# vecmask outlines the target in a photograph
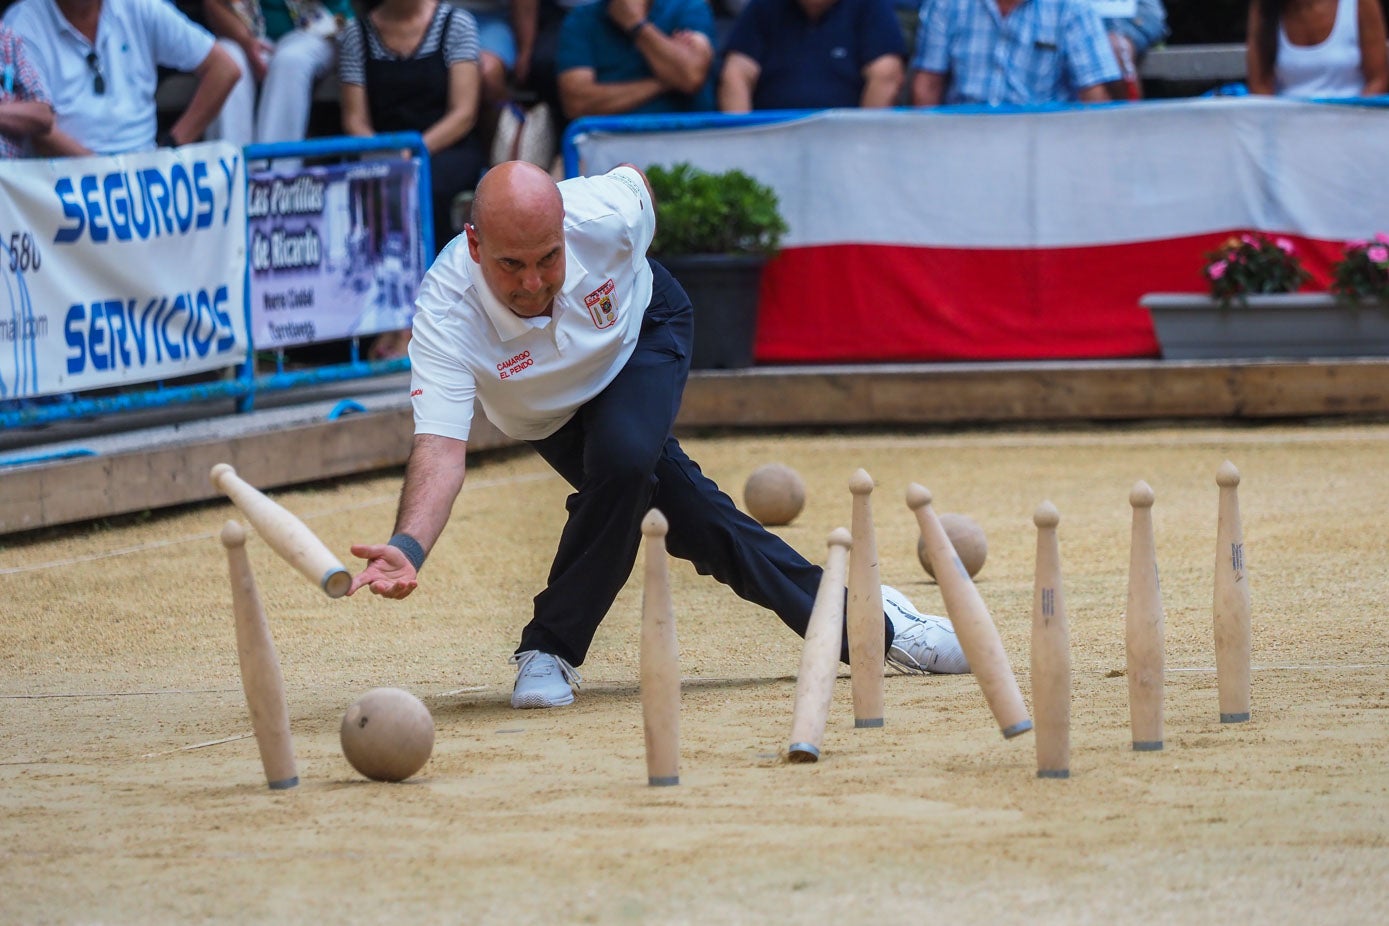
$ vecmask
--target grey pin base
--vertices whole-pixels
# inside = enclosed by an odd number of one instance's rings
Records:
[[[647,778],[649,786],[674,786],[679,784],[679,775],[675,776],[655,776]]]
[[[1250,721],[1252,715],[1248,712],[1240,713],[1220,713],[1220,723],[1241,723]]]
[[[1039,769],[1035,776],[1040,779],[1068,779],[1070,775],[1069,769]]]
[[[1005,739],[1010,739],[1033,729],[1033,724],[1030,719],[1026,719],[1009,727],[1002,729],[1002,734]]]
[[[351,583],[351,574],[344,568],[334,568],[325,573],[320,582],[321,589],[331,598],[338,598],[344,596]]]
[[[873,718],[865,719],[855,718],[855,728],[880,728],[884,726],[884,718]]]
[[[791,744],[788,748],[787,761],[793,763],[812,763],[817,762],[821,752],[814,744],[800,742]]]
[[[268,787],[272,790],[287,790],[296,787],[299,783],[299,779],[297,775],[290,778],[273,781],[268,782]]]
[[[1163,741],[1134,741],[1132,744],[1133,751],[1161,751],[1164,747]]]

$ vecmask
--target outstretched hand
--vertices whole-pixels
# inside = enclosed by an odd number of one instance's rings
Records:
[[[365,545],[357,544],[350,547],[352,555],[368,560],[366,567],[355,576],[347,592],[348,597],[367,585],[374,594],[387,598],[404,599],[418,586],[417,572],[400,549],[389,545]]]

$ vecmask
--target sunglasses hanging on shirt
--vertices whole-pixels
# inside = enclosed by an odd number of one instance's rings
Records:
[[[86,62],[93,75],[93,92],[97,95],[104,95],[106,88],[106,82],[100,67],[100,62],[97,54],[94,50],[87,53]]]

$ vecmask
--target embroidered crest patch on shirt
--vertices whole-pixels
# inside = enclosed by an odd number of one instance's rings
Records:
[[[615,295],[615,285],[613,279],[608,279],[602,286],[585,296],[585,305],[596,328],[602,329],[613,325],[617,317],[617,305]]]

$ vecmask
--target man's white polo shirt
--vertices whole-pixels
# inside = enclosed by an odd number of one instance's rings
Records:
[[[194,71],[209,54],[215,41],[210,33],[190,20],[167,0],[103,0],[93,45],[67,21],[53,0],[18,0],[5,14],[4,23],[23,38],[26,51],[43,76],[52,100],[58,128],[98,154],[117,154],[154,149],[157,125],[155,94],[159,66],[181,71]],[[104,94],[95,93],[94,82],[98,72],[104,84]]]
[[[442,252],[421,283],[411,342],[412,398],[417,434],[434,434],[466,441],[470,432],[475,398],[498,429],[517,439],[536,440],[553,434],[616,377],[633,353],[652,292],[652,275],[645,255],[655,233],[655,209],[640,175],[631,168],[618,168],[604,175],[559,182],[565,210],[566,275],[551,316],[525,320],[506,309],[485,285],[480,268],[470,257],[465,236],[459,236]]]

